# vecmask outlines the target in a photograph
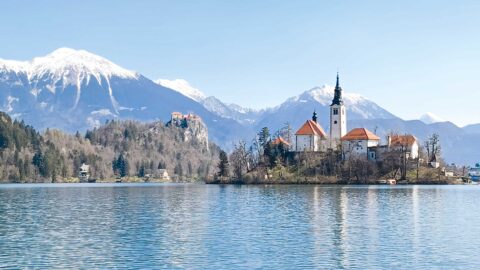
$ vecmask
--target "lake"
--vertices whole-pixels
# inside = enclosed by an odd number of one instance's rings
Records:
[[[226,186],[195,184],[60,184],[16,185],[0,185],[0,268],[64,268],[205,269],[453,269],[480,269],[480,226],[480,187],[476,186],[260,186]]]

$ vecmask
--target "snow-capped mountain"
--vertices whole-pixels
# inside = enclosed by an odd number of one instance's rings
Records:
[[[250,124],[254,124],[262,114],[264,111],[245,108],[240,106],[236,104],[231,104],[233,103],[228,104],[224,103],[215,97],[211,96],[201,101],[201,104],[209,111],[226,118],[233,119],[239,123],[248,125]]]
[[[395,116],[379,106],[372,101],[358,94],[347,92],[343,93],[343,99],[350,113],[349,118],[373,119],[382,118],[396,118]],[[292,100],[307,101],[313,99],[323,106],[330,106],[334,95],[334,87],[327,85],[320,87],[316,87],[296,97]]]
[[[174,90],[189,98],[198,102],[204,106],[209,111],[222,117],[235,120],[242,124],[254,123],[262,113],[262,111],[242,107],[236,104],[227,104],[213,96],[206,96],[203,92],[198,89],[193,87],[188,81],[181,79],[170,80],[164,79],[159,79],[154,82],[160,85]]]
[[[94,78],[100,83],[102,78],[110,78],[115,77],[135,79],[139,77],[139,74],[125,69],[111,62],[106,59],[83,50],[75,50],[68,48],[61,48],[43,57],[37,57],[30,61],[17,61],[0,59],[0,72],[13,73],[20,75],[26,75],[29,80],[34,83],[38,83],[42,81],[51,81],[52,85],[46,89],[51,91],[56,90],[56,83],[61,81],[63,87],[70,85],[78,86],[85,81],[89,83],[90,79]]]
[[[268,126],[273,133],[289,121],[294,131],[316,110],[321,124],[328,133],[329,107],[335,90],[330,86],[316,87],[291,98],[276,107],[259,111],[244,108],[234,104],[227,104],[214,97],[209,97],[183,80],[165,81],[156,83],[136,72],[125,69],[104,58],[85,51],[61,48],[43,57],[37,57],[30,61],[0,60],[0,110],[6,111],[12,116],[40,129],[57,128],[72,132],[98,126],[107,119],[133,119],[141,121],[169,120],[171,112],[176,111],[199,114],[208,127],[211,140],[228,150],[239,139],[250,140],[261,127]],[[368,99],[345,89],[343,96],[347,108],[348,122],[348,129],[355,127],[367,127],[382,137],[389,131],[406,132],[414,134],[422,141],[434,132],[440,134],[444,156],[450,161],[466,164],[477,162],[480,146],[477,142],[478,138],[478,125],[473,125],[462,129],[449,122],[442,122],[441,118],[430,116],[426,122],[435,122],[428,125],[419,120],[409,121],[402,120]]]
[[[195,113],[201,116],[211,130],[210,134],[213,140],[224,141],[225,137],[223,127],[228,126],[237,132],[240,137],[244,132],[244,128],[235,121],[221,117],[210,112],[197,102],[171,89],[159,85],[138,73],[124,69],[106,59],[83,50],[76,50],[63,48],[55,51],[44,57],[38,57],[26,62],[6,60],[0,60],[0,108],[16,118],[20,118],[40,129],[48,128],[57,128],[72,132],[98,126],[107,119],[134,119],[143,121],[168,120],[172,111],[178,111],[188,113]]]
[[[168,80],[166,79],[159,79],[155,81],[155,82],[160,85],[174,90],[180,93],[185,96],[190,98],[198,102],[204,100],[207,96],[202,92],[198,89],[191,86],[189,82],[185,80],[181,79]]]
[[[427,112],[419,118],[419,120],[427,124],[431,124],[435,123],[446,122],[446,120],[430,112]]]
[[[332,101],[334,94],[334,87],[326,85],[320,87],[316,87],[302,93],[302,94],[290,98],[280,105],[272,109],[267,110],[261,117],[257,124],[257,128],[267,126],[275,130],[280,128],[288,121],[294,128],[302,123],[312,115],[313,111],[317,112],[319,121],[324,128],[328,130],[329,119],[330,111],[329,107]],[[360,95],[344,91],[343,99],[347,108],[347,120],[364,119],[394,119],[398,117],[390,113],[372,101]]]
[[[19,106],[27,100],[36,101],[35,107],[41,110],[53,112],[57,108],[61,107],[66,109],[75,110],[81,101],[82,91],[82,85],[92,85],[96,84],[101,87],[104,86],[107,91],[109,105],[105,108],[101,108],[101,112],[111,115],[115,115],[122,109],[113,95],[111,79],[136,80],[140,78],[139,74],[122,68],[106,59],[82,50],[75,50],[67,48],[60,48],[44,57],[37,57],[30,61],[23,62],[19,61],[0,60],[0,74],[2,74],[2,82],[7,84],[13,82],[14,86],[28,88],[30,95],[21,90],[17,91],[13,91],[6,97],[7,103],[5,108],[7,112],[13,111],[17,106],[13,104],[17,102]]]

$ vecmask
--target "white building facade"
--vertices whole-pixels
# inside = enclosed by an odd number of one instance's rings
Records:
[[[364,158],[370,160],[376,160],[377,157],[376,154],[377,147],[379,146],[380,138],[368,130],[364,128],[355,128],[348,133],[341,139],[342,145],[343,157],[347,160],[353,158]]]
[[[306,151],[311,152],[315,152],[326,151],[328,147],[328,142],[326,134],[322,127],[317,123],[317,116],[315,111],[311,120],[307,120],[303,126],[295,133],[295,152],[302,152]]]
[[[398,151],[405,151],[408,159],[417,159],[419,156],[419,144],[417,139],[414,135],[391,135],[387,136],[388,144],[388,148]]]

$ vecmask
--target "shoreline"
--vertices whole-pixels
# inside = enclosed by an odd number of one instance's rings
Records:
[[[422,185],[470,185],[464,182],[460,179],[442,179],[438,180],[424,179],[420,179],[417,181],[397,180],[395,184],[379,183],[380,179],[376,180],[369,180],[360,182],[356,181],[341,180],[325,179],[304,179],[296,180],[274,179],[245,179],[241,180],[229,179],[215,179],[217,180],[205,181],[205,184],[214,185],[354,185]]]
[[[120,182],[112,181],[82,182],[76,182],[72,181],[66,182],[58,182],[54,183],[50,182],[24,182],[20,183],[10,182],[0,182],[0,185],[9,185],[13,184],[22,185],[37,185],[52,184],[52,185],[59,184],[65,185],[74,184],[90,184],[88,185],[103,184],[194,184],[217,185],[303,185],[346,186],[391,186],[400,185],[398,186],[407,185],[475,185],[456,180],[422,180],[417,182],[415,181],[399,181],[395,184],[390,184],[380,183],[378,181],[369,181],[365,183],[359,183],[344,181],[338,181],[334,182],[318,180],[302,180],[298,181],[282,180],[271,180],[243,181],[233,180],[231,179],[227,181],[223,180],[191,181],[149,181],[145,182],[139,181],[124,181]]]

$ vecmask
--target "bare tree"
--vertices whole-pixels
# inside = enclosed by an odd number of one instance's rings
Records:
[[[441,153],[440,137],[437,133],[433,133],[425,142],[425,147],[427,151],[428,159],[429,160],[434,156],[439,157]]]
[[[244,175],[249,171],[249,152],[247,151],[246,144],[244,141],[240,141],[239,143],[235,145],[234,149],[230,157],[230,159],[233,169],[234,176],[235,176],[237,180],[242,180]]]

